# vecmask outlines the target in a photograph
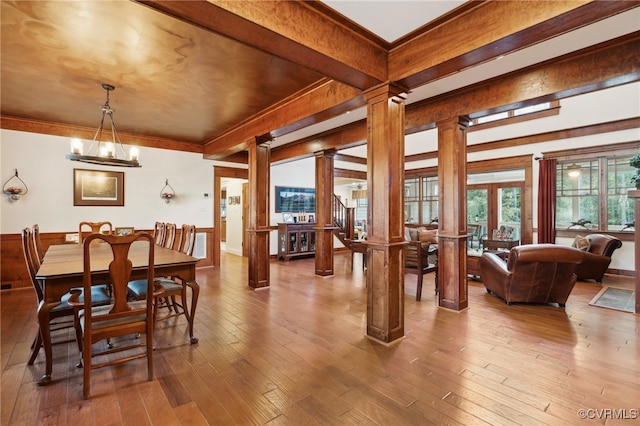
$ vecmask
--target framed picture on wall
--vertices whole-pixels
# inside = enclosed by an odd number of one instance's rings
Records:
[[[119,236],[130,235],[134,234],[134,228],[132,227],[116,227],[115,230],[115,235]]]
[[[93,170],[74,169],[74,206],[124,206],[124,172],[120,172]]]

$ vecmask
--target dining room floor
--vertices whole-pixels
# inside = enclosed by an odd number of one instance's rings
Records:
[[[351,252],[337,252],[334,257],[334,275],[326,278],[314,275],[314,258],[271,262],[271,288],[255,291],[247,286],[247,259],[223,252],[221,268],[198,268],[197,277],[201,290],[195,321],[197,344],[191,345],[184,316],[157,323],[155,334],[155,380],[147,381],[144,359],[92,372],[92,398],[82,400],[82,370],[75,366],[80,356],[71,330],[57,333],[53,339],[71,341],[53,346],[53,384],[43,387],[36,384],[45,366],[42,352],[32,367],[26,365],[36,326],[36,299],[32,289],[1,291],[1,425],[79,424],[86,425],[207,425],[341,425],[345,424],[390,425],[460,424],[465,425],[572,425],[589,421],[609,425],[629,425],[634,422],[620,416],[638,416],[640,396],[640,315],[588,305],[603,286],[592,282],[577,282],[564,310],[555,306],[509,305],[485,291],[481,281],[468,281],[469,308],[459,313],[437,307],[432,274],[426,275],[421,303],[415,301],[416,275],[405,275],[405,338],[386,346],[366,338],[366,282],[360,256],[355,256],[356,266],[351,270]],[[633,289],[633,278],[605,275],[605,285]]]

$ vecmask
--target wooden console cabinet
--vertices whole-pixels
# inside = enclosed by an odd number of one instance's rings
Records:
[[[315,255],[316,238],[315,237],[314,223],[278,223],[278,259],[283,260],[289,260],[292,258],[303,256],[311,256]]]

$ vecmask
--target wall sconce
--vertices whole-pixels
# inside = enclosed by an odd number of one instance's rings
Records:
[[[25,182],[19,177],[17,169],[15,169],[15,174],[6,181],[5,182],[2,187],[3,193],[9,196],[11,200],[15,201],[19,200],[20,196],[28,194],[28,188]]]
[[[568,176],[574,178],[580,176],[581,172],[581,166],[574,163],[573,164],[567,167],[567,172]]]
[[[176,194],[174,189],[168,183],[168,179],[166,179],[165,185],[162,189],[160,193],[161,198],[166,202],[164,203],[170,203],[173,198],[175,198]]]

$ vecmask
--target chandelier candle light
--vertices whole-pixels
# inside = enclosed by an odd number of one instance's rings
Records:
[[[65,156],[66,158],[73,161],[78,161],[93,164],[109,166],[132,167],[141,167],[139,160],[139,149],[135,147],[131,148],[127,160],[127,156],[117,132],[113,117],[114,110],[109,106],[109,93],[116,88],[108,84],[101,84],[106,91],[106,103],[101,107],[102,117],[99,126],[95,134],[87,155],[83,154],[83,141],[79,139],[75,138],[71,140],[71,153]],[[102,142],[102,136],[105,118],[108,116],[111,124],[111,129],[112,137],[111,141]],[[125,158],[118,158],[117,148]]]

